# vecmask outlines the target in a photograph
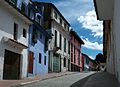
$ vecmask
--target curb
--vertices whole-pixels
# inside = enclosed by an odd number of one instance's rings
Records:
[[[68,73],[60,75],[53,76],[51,77],[45,78],[38,80],[37,80],[26,82],[20,83],[9,87],[18,87],[23,86],[29,84],[31,84],[37,82],[46,80],[54,78],[61,77],[67,75],[77,74],[77,72],[72,72],[74,73]]]

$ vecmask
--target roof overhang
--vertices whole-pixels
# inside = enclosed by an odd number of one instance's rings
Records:
[[[111,20],[113,18],[114,4],[114,0],[93,0],[94,2],[95,9],[96,11],[98,21],[99,20]]]

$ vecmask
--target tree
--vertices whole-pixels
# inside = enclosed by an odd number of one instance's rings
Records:
[[[96,55],[96,57],[95,61],[98,63],[105,63],[106,62],[106,58],[104,58],[103,54],[99,53]]]

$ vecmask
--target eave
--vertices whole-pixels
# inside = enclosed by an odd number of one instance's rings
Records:
[[[70,33],[72,35],[82,44],[85,44],[83,41],[78,35],[75,31],[71,30]]]
[[[93,0],[94,2],[95,9],[96,11],[98,21],[99,20],[111,20],[113,18],[114,4],[114,0]]]

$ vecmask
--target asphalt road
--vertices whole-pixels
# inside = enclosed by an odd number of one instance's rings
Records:
[[[49,79],[40,81],[38,82],[31,83],[26,85],[20,86],[21,87],[82,87],[82,86],[89,76],[93,74],[93,72],[86,72],[82,73],[79,73],[68,75],[63,76]]]

